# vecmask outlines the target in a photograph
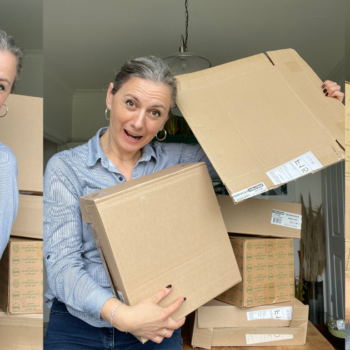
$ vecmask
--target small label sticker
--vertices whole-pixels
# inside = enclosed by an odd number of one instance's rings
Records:
[[[247,320],[249,321],[265,319],[287,320],[292,320],[293,312],[293,308],[291,307],[283,307],[281,308],[275,308],[256,311],[251,312],[247,312]]]
[[[346,331],[345,330],[345,324],[344,320],[338,320],[336,321],[338,330]]]
[[[268,190],[264,183],[262,182],[255,185],[240,191],[232,194],[232,196],[235,202],[239,202],[246,199],[250,198],[265,192],[268,191]]]
[[[291,334],[246,334],[246,341],[247,345],[261,343],[271,342],[284,340],[289,339],[293,339],[293,335]]]
[[[266,173],[271,180],[275,185],[286,183],[307,174],[322,168],[323,166],[311,152],[308,152],[303,155],[288,162],[274,169],[273,169]]]
[[[123,295],[122,292],[117,290],[117,293],[120,301],[124,304],[125,304],[125,300]]]
[[[273,209],[272,211],[271,224],[273,224],[288,227],[290,228],[301,229],[302,217],[301,215],[291,213],[277,210]]]

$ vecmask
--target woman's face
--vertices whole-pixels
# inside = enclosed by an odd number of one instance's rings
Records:
[[[10,93],[13,84],[16,76],[16,66],[17,64],[15,56],[11,53],[7,51],[0,51],[0,108],[2,107],[6,99]]]
[[[168,118],[168,113],[171,106],[171,92],[170,87],[162,83],[156,83],[136,77],[133,77],[122,86],[114,96],[112,93],[113,83],[110,84],[107,94],[106,103],[107,107],[110,111],[110,130],[114,141],[120,150],[133,153],[136,152],[152,140],[153,138],[163,127]]]

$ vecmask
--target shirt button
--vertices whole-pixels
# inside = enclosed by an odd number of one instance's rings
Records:
[[[119,177],[119,180],[122,181],[123,181],[123,177]]]

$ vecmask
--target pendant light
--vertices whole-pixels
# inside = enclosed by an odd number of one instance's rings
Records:
[[[211,67],[210,61],[203,57],[194,53],[188,52],[187,42],[188,40],[188,21],[189,17],[188,12],[188,0],[185,0],[186,16],[186,38],[181,34],[181,45],[178,52],[171,55],[163,59],[169,67],[173,75],[178,75],[190,73],[206,69]],[[183,116],[177,107],[172,111],[173,114],[179,116]]]

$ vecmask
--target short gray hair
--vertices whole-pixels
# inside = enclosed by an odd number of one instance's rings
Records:
[[[160,58],[155,56],[147,56],[135,58],[126,61],[117,74],[113,83],[114,85],[111,93],[115,94],[130,78],[137,77],[157,83],[162,83],[170,87],[171,93],[171,107],[174,108],[177,95],[177,80],[172,74],[169,68],[165,62]]]
[[[13,37],[8,35],[5,31],[0,29],[0,51],[13,53],[12,54],[15,56],[17,64],[16,69],[16,76],[11,89],[12,93],[15,88],[16,83],[19,79],[19,76],[23,67],[23,60],[24,56],[22,50],[16,45],[14,40]]]

